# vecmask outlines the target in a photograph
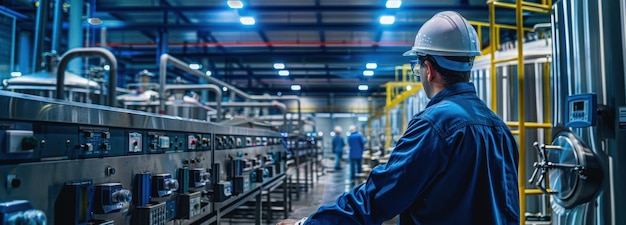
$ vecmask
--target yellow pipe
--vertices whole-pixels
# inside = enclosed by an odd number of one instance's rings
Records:
[[[481,25],[477,25],[477,32],[479,43],[479,49],[482,49],[483,45],[482,47],[482,27]],[[470,23],[471,25],[471,22]]]
[[[517,27],[513,25],[499,24],[495,24],[495,27],[498,28],[503,28],[507,29],[516,30],[517,28]],[[477,21],[469,21],[470,24],[478,26],[490,26],[490,23]],[[529,31],[533,31],[533,28],[524,28],[524,30]]]
[[[547,110],[551,110],[551,106],[550,83],[550,75],[551,71],[550,68],[550,64],[551,63],[547,62],[543,64],[544,68],[543,67],[544,71],[543,73],[544,75],[543,79],[544,87],[544,95],[548,97],[543,97],[544,101],[544,109],[548,109],[543,111],[547,111],[549,112],[545,113],[544,114],[544,122],[551,125],[551,111]],[[552,135],[551,133],[551,129],[547,129],[545,134],[547,142],[547,143],[551,143],[552,141],[551,139]]]
[[[526,207],[526,196],[525,192],[526,172],[526,162],[525,115],[525,95],[524,72],[523,41],[524,36],[523,31],[523,9],[522,0],[516,0],[516,11],[517,37],[518,63],[517,67],[518,79],[518,100],[519,136],[519,156],[518,179],[520,202],[520,225],[525,225],[526,221],[525,215]]]
[[[546,7],[534,7],[530,5],[527,5],[521,6],[521,4],[516,4],[500,2],[494,1],[493,3],[497,6],[505,8],[516,9],[516,11],[518,6],[520,10],[535,12],[542,13],[549,13],[550,11],[550,9]]]
[[[491,110],[495,113],[497,113],[497,109],[496,92],[497,91],[496,84],[496,75],[495,62],[494,64],[495,58],[495,52],[497,44],[496,39],[497,34],[495,28],[495,4],[487,2],[489,3],[490,25],[490,65],[490,80],[491,98],[490,102]]]
[[[525,194],[530,195],[528,194],[537,195],[545,194],[538,189],[526,189],[524,193]],[[549,189],[546,191],[551,192],[551,190]]]
[[[525,126],[528,128],[550,128],[552,127],[550,123],[545,123],[529,122],[525,122]],[[507,126],[512,127],[519,127],[519,122],[515,121],[508,121],[510,122],[505,122]]]
[[[499,59],[494,61],[494,64],[498,64],[508,62],[514,61],[518,60],[518,57],[511,57],[509,58]]]
[[[547,11],[551,10],[551,5],[547,5],[543,3],[542,4],[534,3],[535,2],[522,1],[522,3],[524,6],[533,7],[538,9],[547,10]]]
[[[519,135],[519,130],[513,130],[511,131],[513,135]]]
[[[390,113],[388,108],[386,107],[384,108],[385,114],[385,122],[386,120],[385,127],[385,142],[384,151],[385,151],[390,148],[391,138],[391,132],[390,117]],[[387,97],[386,104],[387,105],[391,102],[391,98],[390,94],[392,90],[392,86],[390,85],[389,84],[386,88],[386,92],[387,94],[386,99]]]

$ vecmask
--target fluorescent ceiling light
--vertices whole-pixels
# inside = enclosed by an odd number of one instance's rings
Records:
[[[22,73],[20,72],[12,72],[9,74],[13,77],[18,77],[22,76]]]
[[[377,67],[377,63],[367,63],[366,66],[367,69],[376,69]]]
[[[242,2],[238,0],[232,0],[227,1],[228,6],[231,8],[240,9],[238,8],[243,8],[243,2]]]
[[[285,65],[282,63],[274,63],[273,67],[275,68],[273,69],[277,69],[281,70],[285,68]]]
[[[370,70],[364,70],[363,73],[364,76],[372,76],[374,75],[374,71]]]
[[[255,19],[253,17],[247,16],[243,16],[245,17],[240,17],[240,22],[244,25],[254,25],[255,23]]]
[[[198,64],[194,63],[190,64],[189,63],[189,68],[194,69],[196,70],[201,68],[202,67]]]
[[[387,25],[392,24],[395,22],[395,16],[381,16],[380,19],[380,23],[383,24]]]
[[[368,117],[364,116],[359,116],[358,119],[358,121],[363,121],[361,122],[366,121],[368,120]]]
[[[359,85],[358,88],[359,90],[363,91],[368,90],[368,85]]]
[[[228,91],[228,88],[224,86],[222,89],[224,92]]]
[[[212,71],[208,70],[204,73],[208,76],[211,76],[212,75]]]
[[[97,18],[88,18],[87,21],[90,25],[100,25],[104,22],[101,19]]]
[[[279,70],[278,74],[281,76],[289,76],[289,74],[290,74],[288,70]]]
[[[401,6],[402,2],[401,0],[388,0],[386,3],[386,8],[399,8]]]
[[[296,91],[302,90],[301,89],[301,85],[295,84],[293,85],[291,85],[291,90]]]

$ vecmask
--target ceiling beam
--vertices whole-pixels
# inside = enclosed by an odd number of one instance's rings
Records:
[[[380,10],[387,10],[384,4],[376,5],[351,5],[309,5],[292,6],[264,5],[246,6],[245,10],[259,13],[270,12],[322,12],[368,12]],[[225,5],[215,6],[196,6],[190,5],[166,7],[162,6],[112,6],[109,4],[102,4],[97,7],[98,12],[122,12],[127,13],[138,12],[142,13],[149,12],[157,12],[166,10],[172,12],[197,12],[216,13],[229,11],[233,11]],[[433,14],[437,12],[448,10],[453,10],[460,13],[471,12],[480,12],[488,10],[487,5],[465,6],[461,8],[457,5],[444,4],[440,5],[412,4],[413,5],[403,4],[399,11],[405,11],[415,13],[429,13]]]

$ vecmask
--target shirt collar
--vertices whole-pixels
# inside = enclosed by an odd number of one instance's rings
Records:
[[[476,91],[473,83],[467,82],[463,82],[459,83],[453,84],[445,88],[434,96],[429,102],[427,106],[425,107],[430,107],[430,106],[440,102],[445,99],[451,96],[456,95],[468,93],[471,93],[476,94]]]

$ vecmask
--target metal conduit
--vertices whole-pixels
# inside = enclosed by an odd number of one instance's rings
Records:
[[[168,62],[178,68],[197,76],[206,80],[207,81],[220,86],[227,87],[227,88],[240,96],[250,100],[295,100],[297,103],[298,116],[300,133],[303,134],[303,127],[301,123],[300,125],[300,120],[302,120],[301,113],[301,104],[300,99],[296,96],[282,96],[250,95],[235,87],[229,84],[214,78],[207,76],[203,73],[197,70],[189,68],[188,64],[168,54],[163,54],[160,58],[160,68],[159,75],[160,87],[159,92],[160,96],[164,96],[164,88],[166,81],[167,70],[166,68]],[[163,110],[165,109],[164,105],[164,101],[162,97],[160,99],[160,109]]]
[[[215,104],[220,105],[221,103],[223,107],[276,107],[280,109],[282,111],[283,115],[283,126],[286,126],[287,120],[287,106],[283,103],[277,101],[267,102],[228,102],[220,103],[220,101],[216,101],[218,102],[208,102],[204,104],[211,106]]]
[[[211,90],[215,92],[216,94],[216,99],[221,99],[222,97],[222,92],[219,86],[211,84],[199,84],[197,85],[167,85],[163,88],[164,92],[168,91],[169,90]],[[217,115],[217,120],[220,121],[222,116],[221,113],[222,104],[221,101],[217,101],[216,107]],[[162,99],[160,102],[163,103]]]
[[[79,57],[100,56],[109,60],[110,69],[108,83],[108,92],[109,92],[107,105],[111,106],[115,106],[116,99],[117,65],[117,61],[115,57],[112,52],[105,48],[97,47],[91,47],[87,48],[75,48],[68,51],[62,56],[61,56],[57,71],[56,94],[56,99],[64,99],[64,92],[65,78],[65,71],[70,60]]]

